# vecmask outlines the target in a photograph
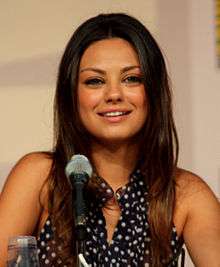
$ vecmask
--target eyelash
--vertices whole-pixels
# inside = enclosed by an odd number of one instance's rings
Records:
[[[141,83],[143,82],[143,78],[142,77],[131,75],[133,76],[129,76],[124,79],[123,78],[123,82],[130,83]],[[87,80],[84,82],[86,85],[94,86],[97,86],[105,83],[102,79],[96,78],[92,78]]]
[[[123,81],[124,81],[128,80],[129,84],[130,82],[135,83],[142,83],[143,80],[142,77],[136,76],[130,76],[126,77]]]
[[[85,84],[88,85],[95,85],[104,84],[104,81],[98,78],[91,78],[93,79],[89,79],[85,81]]]

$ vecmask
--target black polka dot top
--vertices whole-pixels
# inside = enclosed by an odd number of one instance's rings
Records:
[[[130,181],[127,185],[120,188],[114,193],[112,189],[105,180],[99,177],[100,182],[100,186],[106,195],[97,203],[97,201],[88,203],[87,228],[87,238],[85,244],[86,249],[85,258],[89,266],[123,267],[144,266],[150,266],[151,258],[150,251],[151,237],[147,217],[148,206],[147,197],[148,193],[140,172],[136,171],[131,176]],[[66,267],[57,256],[57,250],[62,249],[53,239],[53,234],[55,230],[52,226],[50,218],[48,218],[37,240],[39,258],[41,266],[61,266]],[[115,196],[121,209],[121,214],[111,241],[107,241],[107,233],[105,225],[105,219],[102,212],[102,208],[106,200],[106,196],[110,199]],[[170,263],[162,266],[178,266],[178,258],[183,244],[183,240],[177,236],[175,227],[173,227],[170,245],[173,253]]]

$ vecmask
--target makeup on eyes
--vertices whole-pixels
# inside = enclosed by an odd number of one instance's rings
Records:
[[[80,70],[80,72],[82,79],[82,83],[88,86],[97,87],[95,86],[100,86],[106,82],[106,76],[108,76],[108,73],[104,70],[97,68],[90,67],[88,68],[84,68]],[[140,67],[138,66],[127,66],[129,67],[125,67],[120,71],[120,75],[124,75],[125,73],[125,77],[120,78],[122,82],[124,82],[128,84],[137,84],[142,83],[143,79],[142,75],[140,72]],[[127,73],[131,71],[133,72],[131,73]],[[94,74],[95,72],[95,76]],[[85,75],[85,79],[84,77]]]

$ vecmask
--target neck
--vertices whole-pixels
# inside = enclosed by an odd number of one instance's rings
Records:
[[[97,173],[107,181],[114,191],[118,188],[124,185],[129,181],[129,177],[131,173],[134,169],[136,165],[138,152],[138,148],[139,148],[137,144],[110,145],[103,145],[98,143],[92,144],[92,160],[95,165]]]

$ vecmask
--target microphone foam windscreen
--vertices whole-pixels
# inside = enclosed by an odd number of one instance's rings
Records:
[[[78,154],[73,156],[72,157],[71,159],[66,166],[65,171],[67,177],[69,178],[73,173],[75,174],[86,173],[90,178],[92,174],[92,167],[87,157],[83,155]]]

